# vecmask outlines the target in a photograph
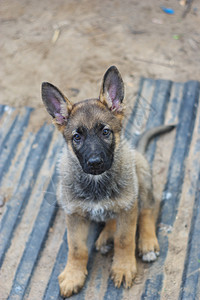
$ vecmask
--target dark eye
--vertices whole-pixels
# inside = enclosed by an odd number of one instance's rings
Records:
[[[73,135],[73,139],[75,142],[79,142],[81,139],[81,135],[78,133],[77,133]]]
[[[110,130],[108,128],[104,128],[102,131],[102,133],[104,136],[108,136],[110,134]]]

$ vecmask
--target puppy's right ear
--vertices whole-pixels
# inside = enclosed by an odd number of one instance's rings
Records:
[[[66,124],[67,120],[67,119],[72,108],[72,104],[70,102],[58,89],[58,88],[47,82],[43,82],[42,85],[42,99],[47,111],[53,118],[53,122],[57,125],[61,126]]]
[[[123,111],[123,107],[122,103],[124,98],[124,84],[121,76],[118,70],[115,66],[111,66],[106,72],[104,76],[100,93],[100,101],[106,105],[107,105],[110,110],[116,112],[116,113],[121,112]]]

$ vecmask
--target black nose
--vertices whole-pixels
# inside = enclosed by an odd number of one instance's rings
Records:
[[[87,162],[88,166],[93,167],[100,167],[102,165],[103,161],[101,157],[99,156],[91,156],[88,160]]]

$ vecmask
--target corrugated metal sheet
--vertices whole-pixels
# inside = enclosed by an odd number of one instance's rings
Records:
[[[150,144],[147,151],[147,157],[153,168],[155,193],[162,200],[158,222],[158,236],[161,249],[161,254],[157,261],[152,264],[144,264],[138,259],[139,274],[135,284],[130,290],[116,289],[109,277],[109,270],[111,262],[111,255],[103,256],[94,250],[94,242],[102,227],[92,223],[88,242],[90,257],[88,265],[89,273],[85,286],[79,294],[72,297],[74,299],[194,299],[200,299],[200,193],[199,187],[200,155],[200,133],[199,82],[191,81],[184,84],[161,80],[142,79],[140,85],[135,106],[126,125],[126,137],[136,144],[140,131],[165,123],[179,123],[176,130],[164,136],[154,139]],[[0,299],[43,299],[47,300],[62,299],[59,295],[58,276],[66,264],[68,248],[67,243],[67,234],[64,223],[64,215],[57,206],[55,193],[57,176],[55,167],[58,153],[63,143],[62,138],[53,127],[45,124],[36,132],[32,132],[30,119],[33,111],[30,107],[19,112],[15,109],[7,106],[0,105],[0,202],[6,201],[1,208],[0,239]],[[182,239],[183,246],[178,253],[173,255],[172,246],[176,240]],[[176,291],[173,296],[169,296],[172,281],[175,280]],[[179,269],[180,273],[173,273],[175,269]]]

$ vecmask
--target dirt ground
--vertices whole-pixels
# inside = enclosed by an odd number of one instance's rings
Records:
[[[111,65],[116,65],[122,74],[126,88],[126,102],[133,105],[141,76],[156,79],[166,79],[181,82],[189,80],[200,80],[200,70],[198,66],[200,62],[200,2],[196,0],[192,1],[192,5],[189,10],[177,0],[148,1],[128,0],[121,1],[117,0],[63,0],[51,1],[45,0],[41,1],[35,0],[2,0],[0,4],[0,59],[1,63],[0,72],[0,104],[6,104],[20,108],[24,106],[34,107],[35,111],[32,125],[34,130],[41,126],[44,121],[51,122],[43,106],[40,94],[40,89],[42,81],[48,81],[59,87],[67,96],[71,100],[75,101],[98,96],[102,77],[107,68]],[[184,247],[183,240],[177,241],[178,237],[174,236],[170,247]],[[174,9],[174,15],[168,15],[162,11],[161,6]],[[174,286],[163,299],[173,299],[173,291],[178,287]],[[171,266],[176,262],[171,261]],[[175,270],[175,276],[179,270]]]
[[[128,0],[121,1],[115,0],[106,1],[86,0],[63,0],[51,1],[45,0],[41,1],[35,0],[2,0],[0,6],[0,59],[1,63],[0,74],[0,104],[7,104],[17,107],[30,106],[36,108],[33,126],[40,126],[48,118],[41,102],[40,90],[41,82],[48,81],[59,87],[70,99],[75,101],[98,96],[102,76],[109,66],[115,64],[122,74],[126,86],[127,102],[133,102],[138,88],[139,77],[161,78],[177,81],[198,80],[200,73],[198,65],[200,58],[199,52],[200,46],[200,3],[196,0],[192,2],[191,8],[187,12],[187,6],[180,5],[180,0],[144,1]],[[174,9],[174,14],[170,15],[163,12],[161,6]]]

